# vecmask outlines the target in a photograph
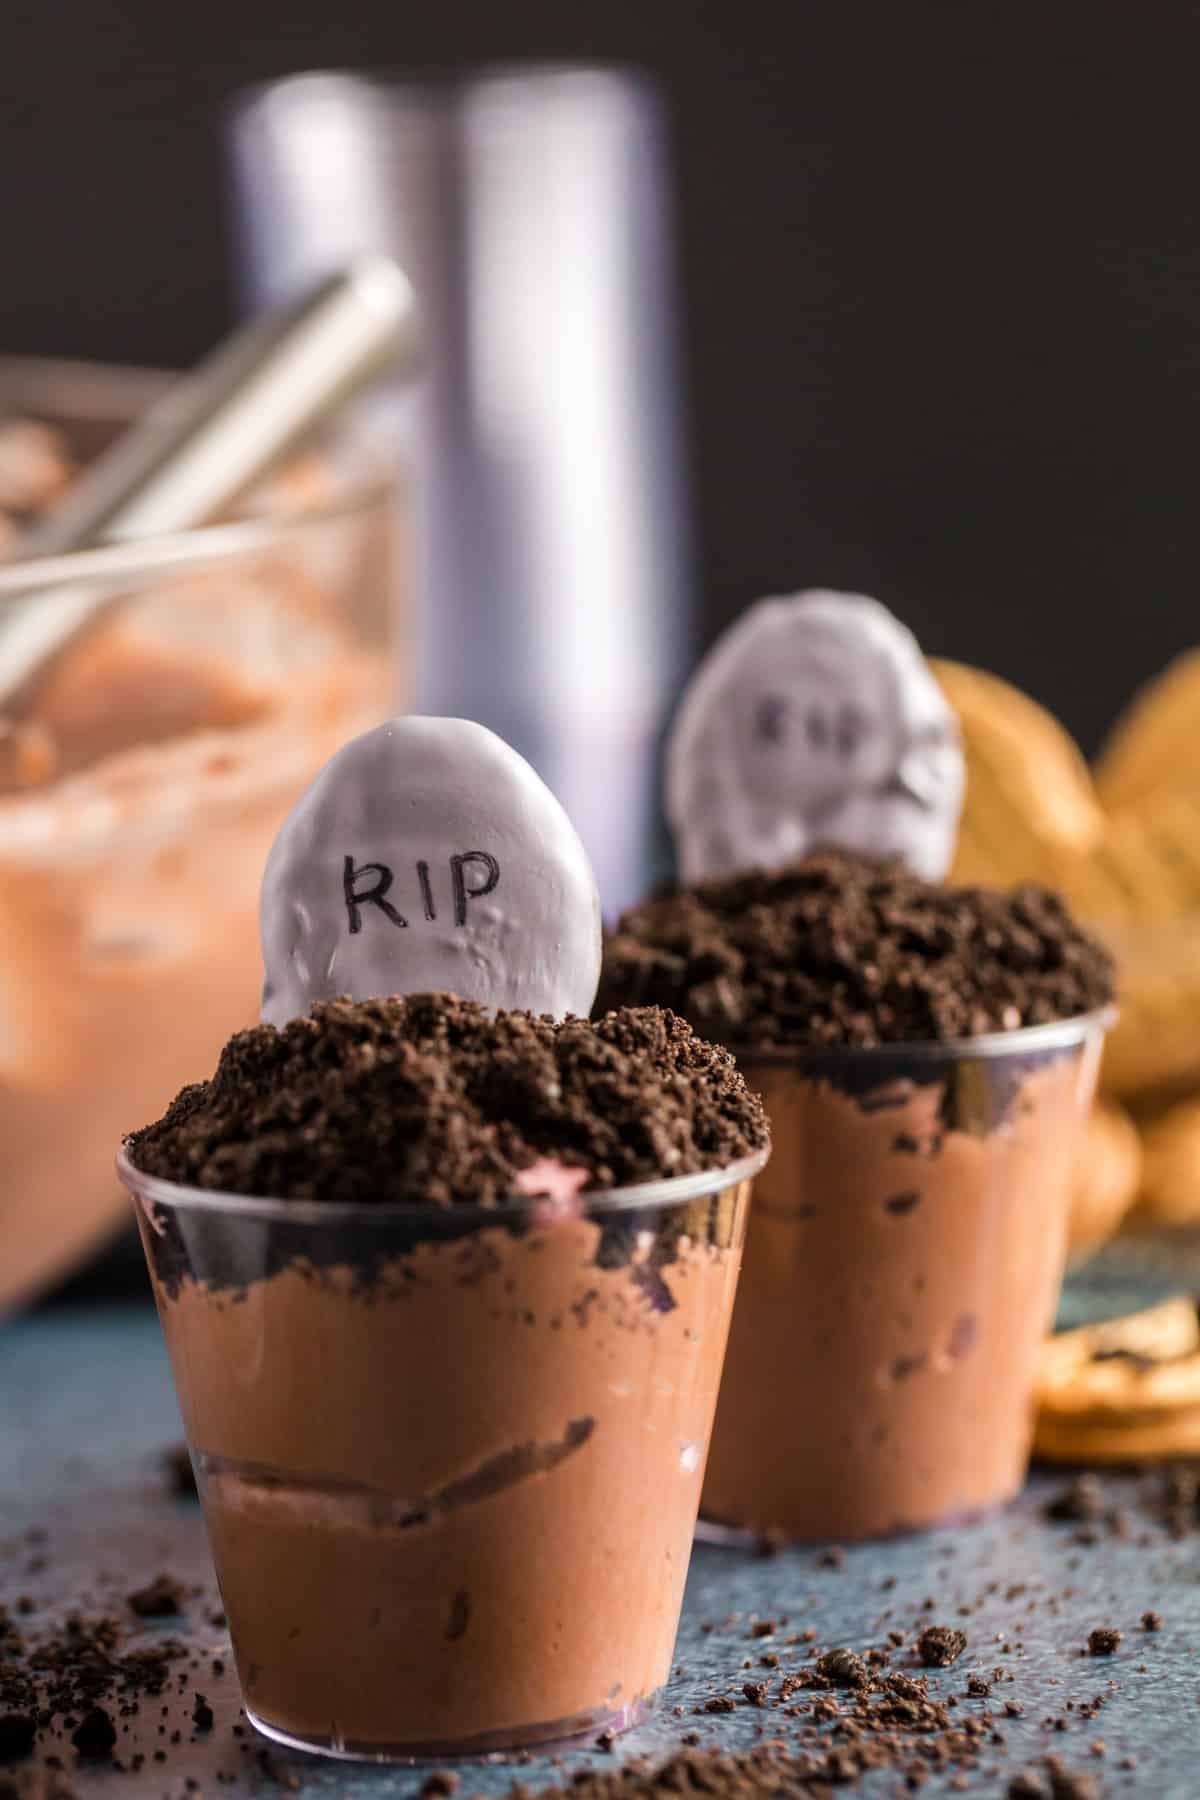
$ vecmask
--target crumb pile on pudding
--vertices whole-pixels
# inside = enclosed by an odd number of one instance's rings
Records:
[[[1057,893],[1029,883],[1007,892],[925,881],[896,862],[825,849],[772,871],[757,870],[685,889],[667,889],[625,912],[607,945],[598,1006],[654,1004],[673,1008],[706,1035],[741,1047],[779,1045],[869,1045],[953,1040],[1074,1017],[1106,1006],[1113,998],[1113,964],[1101,944],[1077,925]]]
[[[231,1038],[210,1081],[186,1087],[160,1121],[132,1135],[129,1155],[140,1170],[186,1185],[263,1197],[360,1203],[497,1204],[530,1187],[520,1177],[546,1158],[579,1170],[583,1192],[728,1166],[767,1143],[764,1115],[727,1051],[701,1039],[682,1019],[655,1007],[618,1010],[595,1022],[492,1011],[450,996],[418,996],[322,1003],[282,1029],[261,1025]]]

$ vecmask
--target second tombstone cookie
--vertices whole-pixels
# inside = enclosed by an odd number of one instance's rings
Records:
[[[879,602],[862,596],[814,590],[758,602],[713,646],[684,695],[667,745],[667,806],[684,883],[691,884],[753,867],[774,868],[821,845],[901,858],[925,879],[942,880],[951,862],[965,783],[956,721],[913,637]]]

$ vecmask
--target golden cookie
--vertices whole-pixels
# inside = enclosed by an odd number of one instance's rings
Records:
[[[1054,1336],[1043,1345],[1037,1381],[1034,1451],[1042,1457],[1077,1462],[1121,1462],[1195,1455],[1200,1449],[1200,1321],[1194,1301],[1179,1297],[1142,1312]]]
[[[1139,1216],[1158,1226],[1184,1226],[1200,1223],[1200,1101],[1192,1100],[1172,1107],[1145,1130],[1142,1180],[1138,1203]]]
[[[1123,1108],[1103,1100],[1095,1106],[1088,1125],[1076,1173],[1069,1219],[1069,1252],[1072,1257],[1084,1256],[1112,1237],[1137,1197],[1141,1178],[1142,1150],[1138,1132]]]
[[[1033,1450],[1041,1459],[1076,1464],[1125,1464],[1200,1457],[1200,1407],[1155,1420],[1121,1423],[1070,1423],[1051,1418],[1037,1420]]]
[[[1106,1045],[1102,1076],[1104,1092],[1123,1098],[1145,1097],[1161,1090],[1164,1095],[1194,1089],[1200,1065],[1200,916],[1187,913],[1149,925],[1132,918],[1117,922],[1089,920],[1116,958],[1120,1014]]]
[[[1038,1415],[1079,1422],[1105,1419],[1121,1421],[1168,1413],[1189,1405],[1200,1409],[1200,1320],[1193,1300],[1179,1296],[1147,1310],[1051,1336],[1042,1348],[1037,1379]]]
[[[1136,804],[1159,789],[1200,788],[1200,741],[1195,724],[1200,707],[1200,649],[1186,652],[1140,690],[1114,728],[1096,763],[1097,788],[1104,803],[1113,808]]]
[[[931,665],[961,725],[967,768],[967,787],[953,879],[1007,885],[1026,878],[1058,883],[1060,864],[1083,856],[1101,836],[1105,822],[1084,757],[1065,730],[1044,708],[1000,678],[962,664],[940,660]]]

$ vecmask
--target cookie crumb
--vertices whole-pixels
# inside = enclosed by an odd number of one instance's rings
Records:
[[[72,1734],[71,1740],[81,1757],[90,1760],[103,1760],[109,1758],[116,1741],[116,1731],[109,1713],[104,1707],[97,1705],[90,1708]]]
[[[968,1640],[965,1632],[955,1628],[932,1625],[922,1631],[917,1642],[918,1654],[922,1663],[928,1667],[950,1667],[966,1649]]]
[[[187,1591],[181,1582],[164,1573],[157,1576],[143,1588],[130,1593],[127,1597],[127,1605],[136,1616],[144,1618],[170,1617],[183,1611]]]
[[[817,1673],[836,1687],[866,1689],[870,1684],[870,1675],[862,1658],[849,1648],[841,1647],[831,1649],[818,1659],[815,1666]]]
[[[23,1712],[0,1713],[0,1762],[13,1762],[27,1757],[33,1750],[37,1728],[36,1720],[32,1714]]]
[[[1053,1522],[1091,1523],[1103,1518],[1106,1503],[1102,1486],[1095,1474],[1085,1473],[1076,1477],[1048,1502],[1044,1509],[1044,1517]]]
[[[430,1773],[419,1790],[420,1800],[449,1800],[457,1791],[461,1784],[461,1776],[452,1770],[443,1770],[439,1769]]]

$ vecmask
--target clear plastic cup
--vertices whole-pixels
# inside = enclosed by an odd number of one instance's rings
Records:
[[[268,1736],[297,1748],[384,1761],[525,1746],[633,1724],[669,1674],[753,1181],[766,1152],[720,1171],[583,1196],[572,1207],[521,1198],[496,1208],[320,1205],[199,1192],[141,1175],[122,1152],[118,1169],[134,1203],[172,1365],[249,1717]]]
[[[740,1067],[765,1100],[774,1133],[772,1161],[758,1182],[702,1503],[705,1520],[741,1530],[779,1531],[797,1540],[857,1539],[928,1527],[980,1513],[1012,1497],[1024,1478],[1031,1437],[1034,1370],[1040,1343],[1051,1324],[1064,1266],[1071,1179],[1093,1092],[1108,1015],[1097,1015],[957,1043],[739,1056]]]

